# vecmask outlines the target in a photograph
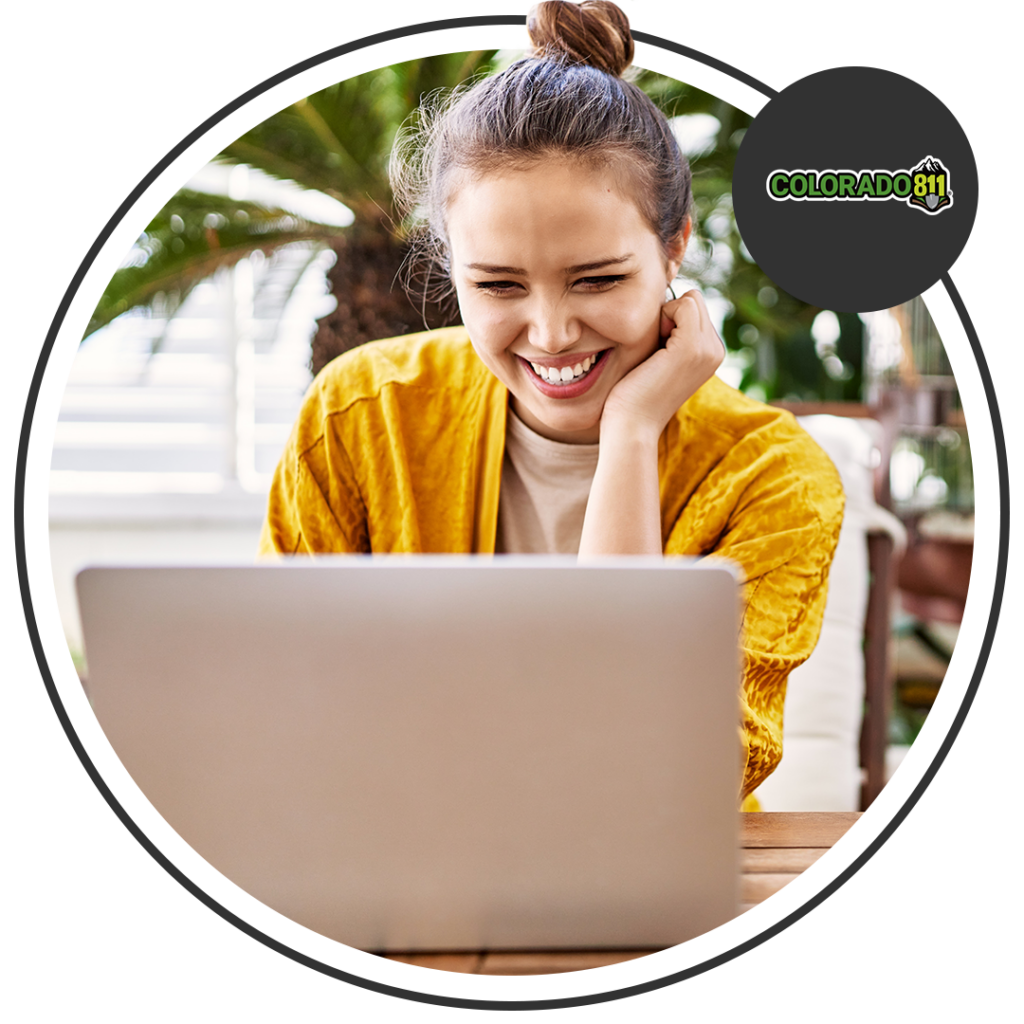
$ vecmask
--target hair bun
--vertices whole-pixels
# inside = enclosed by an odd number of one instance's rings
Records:
[[[564,55],[577,62],[590,65],[615,76],[620,76],[631,63],[634,53],[634,46],[627,17],[621,9],[607,0],[585,0],[581,3],[568,2],[568,0],[543,0],[531,10],[527,20],[527,28],[537,55]]]

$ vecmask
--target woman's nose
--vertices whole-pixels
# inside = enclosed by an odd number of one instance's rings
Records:
[[[529,341],[536,348],[552,354],[557,354],[570,348],[579,341],[581,334],[581,324],[564,303],[538,303],[531,313],[529,327]]]

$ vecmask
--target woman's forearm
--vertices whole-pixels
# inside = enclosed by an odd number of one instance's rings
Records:
[[[664,428],[679,408],[716,372],[724,356],[724,347],[712,323],[702,296],[694,289],[662,307],[660,330],[664,343],[617,382],[606,399],[601,415],[599,460],[587,506],[579,551],[581,557],[617,554],[656,555],[663,554],[658,467],[658,444]]]
[[[634,424],[613,425],[602,422],[599,459],[588,501],[579,549],[579,557],[619,554],[644,555],[662,554],[661,519],[657,453],[659,436]]]

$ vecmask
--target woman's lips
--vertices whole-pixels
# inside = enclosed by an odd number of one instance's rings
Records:
[[[517,356],[531,382],[544,396],[559,399],[575,398],[587,392],[594,384],[602,372],[606,361],[606,349],[594,355],[595,361],[590,369],[574,380],[564,383],[552,383],[542,378],[534,371],[530,361],[521,356]],[[571,367],[574,363],[566,363]]]

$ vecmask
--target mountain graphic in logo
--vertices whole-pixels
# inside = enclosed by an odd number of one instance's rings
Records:
[[[930,155],[910,171],[913,184],[912,194],[907,199],[908,205],[918,208],[929,214],[938,213],[952,204],[952,194],[948,169],[938,160]]]

